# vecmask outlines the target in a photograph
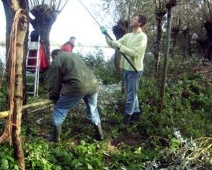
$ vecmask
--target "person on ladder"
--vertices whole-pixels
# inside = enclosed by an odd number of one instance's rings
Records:
[[[71,38],[70,36],[70,40],[64,44],[62,45],[61,50],[62,51],[68,52],[72,52],[75,45],[76,39],[73,35]]]

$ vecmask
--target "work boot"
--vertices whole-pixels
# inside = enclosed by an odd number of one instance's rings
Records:
[[[95,131],[95,139],[99,141],[100,141],[104,140],[104,136],[103,131],[101,125],[102,124],[97,124],[99,125],[94,125]]]
[[[131,116],[132,118],[132,116],[128,114],[124,114],[123,123],[123,124],[128,125],[128,124],[132,124]]]
[[[57,126],[53,125],[53,130],[52,134],[47,134],[45,137],[47,140],[55,142],[59,142],[60,140],[60,136],[62,128],[62,126],[61,125]]]
[[[139,112],[134,112],[131,117],[131,121],[138,121],[141,113]]]

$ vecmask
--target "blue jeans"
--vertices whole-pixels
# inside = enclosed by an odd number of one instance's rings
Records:
[[[83,99],[87,107],[87,118],[91,124],[98,125],[100,122],[100,118],[99,113],[97,107],[97,98],[98,94],[96,93],[91,93],[93,94],[88,94],[83,96],[69,95],[61,95],[54,107],[54,112],[53,110],[52,117],[53,125],[57,126],[62,125],[66,118],[69,110],[74,107],[79,103],[81,99]]]
[[[139,85],[143,71],[138,71],[138,73],[137,73],[134,71],[130,71],[124,70],[123,73],[124,83],[126,95],[125,111],[125,115],[126,114],[132,115],[134,112],[140,112],[139,105],[139,103],[137,93],[139,86]]]

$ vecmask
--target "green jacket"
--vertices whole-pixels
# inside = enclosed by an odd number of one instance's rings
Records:
[[[57,56],[55,60],[51,63],[48,72],[48,85],[50,94],[49,99],[52,100],[58,100],[60,94],[67,95],[85,95],[91,93],[98,92],[99,87],[97,78],[95,76],[92,72],[86,65],[80,56],[75,53],[69,52],[62,52],[61,54]]]

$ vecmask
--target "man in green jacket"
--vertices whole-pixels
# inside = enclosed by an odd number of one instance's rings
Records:
[[[123,123],[126,124],[131,124],[134,120],[138,120],[139,117],[141,113],[139,106],[139,103],[137,93],[139,86],[140,80],[142,76],[143,72],[143,62],[146,48],[147,44],[147,35],[143,32],[142,28],[146,23],[146,17],[142,15],[135,15],[130,21],[130,27],[132,28],[132,32],[130,33],[125,34],[123,37],[116,41],[117,40],[111,40],[108,36],[107,30],[103,27],[100,28],[103,34],[106,35],[106,40],[109,46],[113,48],[119,49],[119,51],[125,55],[129,60],[129,61],[128,61],[122,56],[121,60],[120,67],[123,71],[123,77],[126,94],[126,99],[124,116]]]
[[[69,52],[60,52],[58,56],[54,59],[50,66],[48,74],[49,98],[51,100],[55,103],[54,110],[52,114],[53,126],[53,132],[49,139],[50,140],[57,142],[60,140],[60,136],[63,122],[64,122],[67,116],[68,111],[79,103],[83,99],[87,107],[87,120],[94,125],[96,132],[95,138],[98,140],[103,140],[104,136],[103,135],[99,113],[97,107],[97,99],[99,87],[97,78],[95,76],[91,71],[86,65],[80,56],[75,53]],[[51,53],[55,54],[54,51]],[[57,51],[58,54],[58,48]]]

